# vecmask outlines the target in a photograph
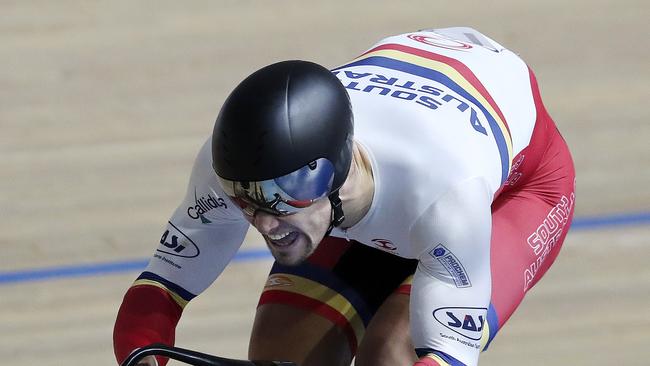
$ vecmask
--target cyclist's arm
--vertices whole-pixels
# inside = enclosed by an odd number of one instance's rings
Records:
[[[195,162],[185,199],[173,214],[162,234],[157,248],[146,269],[140,275],[125,295],[116,320],[114,331],[114,350],[118,362],[123,361],[134,349],[157,342],[173,345],[175,330],[185,305],[209,286],[220,274],[239,248],[249,226],[239,211],[220,190],[211,166],[210,141],[203,146]]]
[[[419,249],[420,261],[413,280],[410,305],[411,332],[416,351],[421,358],[419,366],[473,365],[477,363],[482,341],[482,329],[486,322],[491,290],[490,255],[491,213],[491,196],[484,181],[479,178],[472,178],[455,187],[429,207],[412,229],[412,241]]]

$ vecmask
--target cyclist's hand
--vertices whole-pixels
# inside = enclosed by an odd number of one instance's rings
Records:
[[[158,366],[157,360],[156,360],[155,356],[146,356],[136,365],[139,366]]]

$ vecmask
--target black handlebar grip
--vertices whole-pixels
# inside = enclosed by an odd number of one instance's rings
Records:
[[[150,355],[166,357],[172,359],[196,366],[297,366],[296,363],[283,361],[254,361],[230,359],[215,356],[177,347],[157,343],[144,347],[140,348],[131,353],[121,364],[121,366],[134,366],[145,357]]]

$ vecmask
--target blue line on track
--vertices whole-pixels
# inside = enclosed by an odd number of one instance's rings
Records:
[[[41,269],[30,269],[7,272],[0,272],[0,285],[7,284],[25,282],[33,282],[43,280],[61,278],[84,277],[111,274],[116,274],[132,272],[139,272],[145,269],[148,263],[149,259],[135,259],[137,260],[120,261],[82,265],[71,265],[45,268]],[[243,262],[266,258],[272,258],[267,248],[261,249],[243,250],[237,253],[233,260],[235,262]]]
[[[625,226],[646,224],[650,223],[650,212],[637,213],[620,214],[601,216],[575,217],[571,226],[571,230],[581,230]]]
[[[61,266],[38,269],[28,269],[16,271],[0,272],[0,285],[39,281],[53,279],[63,278],[84,277],[142,271],[148,263],[148,259],[138,259],[134,260],[110,262],[106,263]],[[595,229],[650,224],[650,212],[619,214],[603,216],[575,217],[571,227],[571,231],[593,230]],[[233,262],[244,262],[262,259],[270,259],[271,255],[266,248],[260,249],[243,250],[237,253]]]

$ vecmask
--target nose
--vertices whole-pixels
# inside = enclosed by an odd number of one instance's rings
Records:
[[[253,226],[262,234],[267,235],[279,226],[280,222],[276,216],[266,212],[260,210],[255,213],[252,222]]]

